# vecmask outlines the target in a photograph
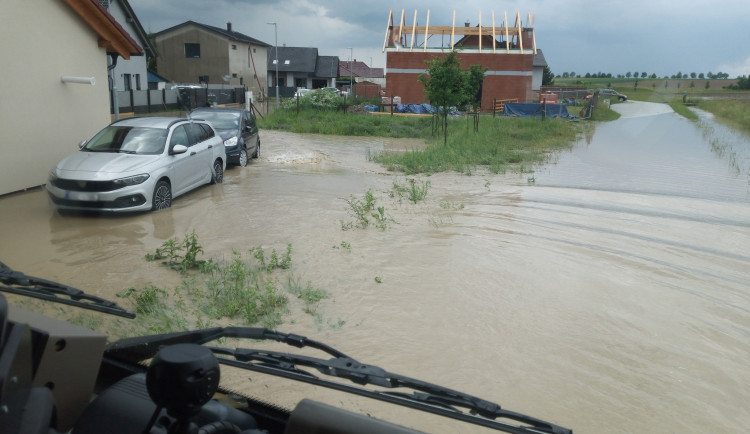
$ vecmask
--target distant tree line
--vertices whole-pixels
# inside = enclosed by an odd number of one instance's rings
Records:
[[[635,72],[627,72],[624,74],[615,74],[599,72],[597,73],[587,73],[583,75],[578,74],[575,72],[565,72],[555,77],[560,78],[613,78],[656,79],[660,78],[667,79],[729,79],[729,74],[721,72],[715,73],[709,72],[705,74],[703,73],[685,73],[679,72],[670,76],[658,77],[656,73],[652,73],[633,71]]]

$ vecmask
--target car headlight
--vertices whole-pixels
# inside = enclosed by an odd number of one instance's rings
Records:
[[[116,184],[124,186],[128,186],[140,184],[144,182],[149,178],[149,174],[141,174],[128,177],[117,179],[111,182]]]
[[[231,138],[230,138],[223,142],[226,147],[231,147],[237,145],[238,139],[238,137],[236,136]]]

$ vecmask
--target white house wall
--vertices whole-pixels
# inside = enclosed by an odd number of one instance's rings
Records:
[[[115,83],[117,90],[121,91],[130,89],[135,90],[144,89],[148,89],[147,62],[145,54],[141,56],[132,56],[128,61],[119,57],[114,72]],[[132,37],[137,38],[138,33],[134,25],[128,20],[122,7],[119,1],[111,0],[108,11],[116,20]],[[125,78],[129,76],[130,85],[129,89],[125,85]],[[142,47],[145,45],[143,41],[137,40],[138,44]]]
[[[64,2],[57,0],[4,0],[0,17],[0,49],[3,77],[0,83],[0,195],[45,184],[50,169],[59,159],[76,150],[79,142],[90,137],[110,122],[107,72],[105,49],[98,46],[98,36]],[[61,76],[93,77],[96,85],[61,83]]]

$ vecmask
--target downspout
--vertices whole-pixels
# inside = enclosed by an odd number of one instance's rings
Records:
[[[111,65],[107,66],[111,92],[111,97],[112,101],[115,120],[119,120],[119,104],[117,94],[116,83],[114,73],[114,69],[117,65],[118,53],[108,53],[110,57],[111,61]]]

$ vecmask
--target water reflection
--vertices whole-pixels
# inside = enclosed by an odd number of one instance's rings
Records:
[[[658,115],[626,118],[597,126],[596,139],[581,141],[570,154],[562,154],[556,163],[540,169],[535,175],[537,185],[564,187],[605,191],[688,197],[732,202],[738,200],[747,201],[750,197],[748,186],[748,141],[740,136],[727,134],[725,128],[704,119],[702,128],[673,112]],[[712,137],[707,144],[707,137]]]
[[[715,121],[713,114],[696,108],[691,109],[700,117],[700,124],[703,131],[703,138],[706,142],[710,143],[711,149],[718,157],[726,161],[731,171],[738,175],[747,177],[748,188],[750,189],[750,150],[747,145],[750,138],[747,134],[731,128]]]

